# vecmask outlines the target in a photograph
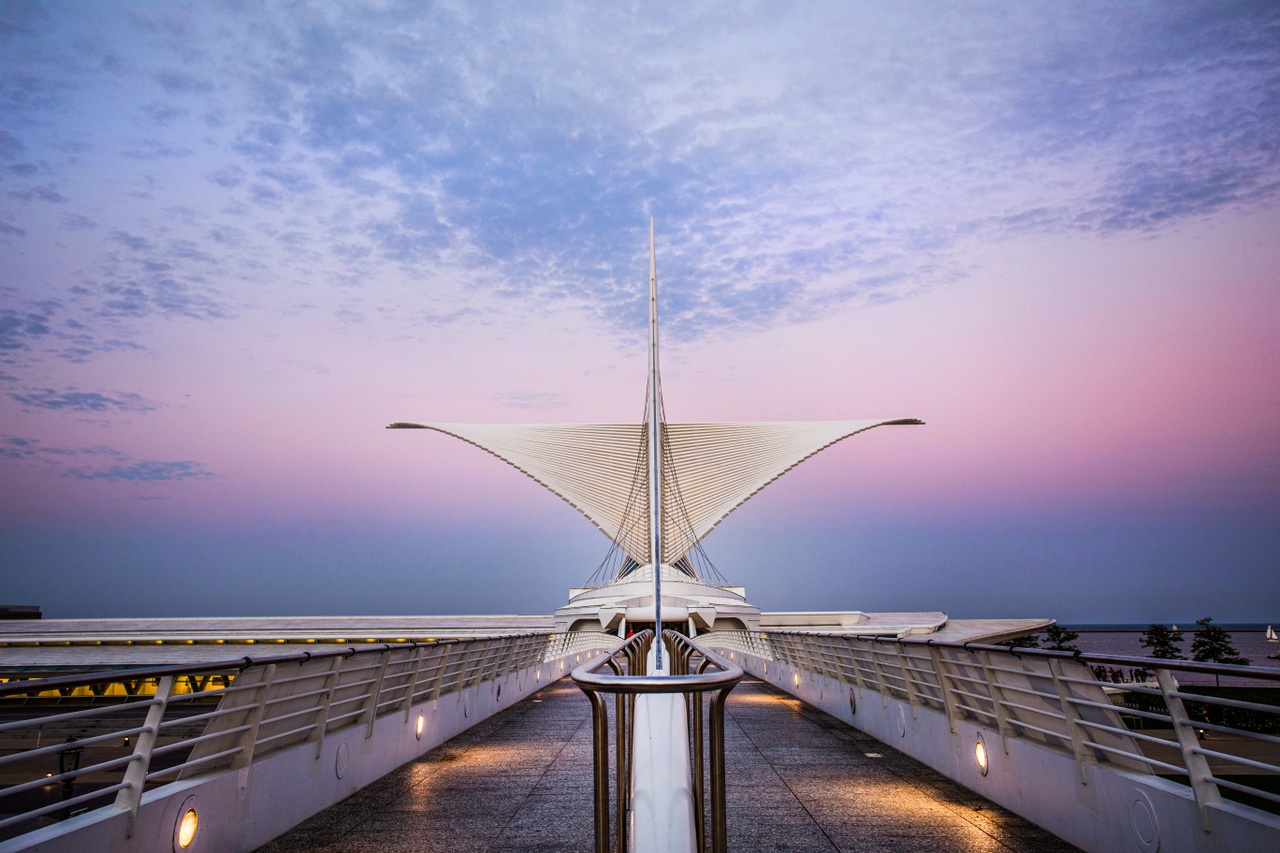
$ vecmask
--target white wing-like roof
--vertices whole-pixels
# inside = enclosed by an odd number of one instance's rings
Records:
[[[662,563],[673,564],[743,502],[808,457],[845,438],[878,426],[922,423],[914,419],[873,419],[851,421],[663,424],[662,469]],[[487,451],[520,470],[569,503],[609,536],[628,556],[642,564],[649,563],[647,436],[644,424],[445,424],[400,422],[389,427],[431,429],[451,435]]]

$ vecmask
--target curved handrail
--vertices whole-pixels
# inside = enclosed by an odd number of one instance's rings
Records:
[[[595,850],[599,853],[610,852],[609,820],[608,713],[602,694],[615,695],[618,754],[616,764],[616,850],[627,850],[627,822],[634,697],[638,695],[685,694],[690,718],[695,841],[697,850],[704,850],[703,771],[703,694],[710,694],[710,783],[711,848],[716,853],[725,853],[727,830],[724,760],[724,706],[729,692],[745,675],[743,668],[670,629],[661,635],[669,654],[671,675],[649,675],[645,673],[647,654],[654,639],[654,631],[646,630],[571,671],[571,677],[592,703],[594,747]],[[702,656],[696,672],[688,673],[690,661],[695,654]],[[627,661],[627,674],[623,675],[620,659]]]
[[[843,632],[803,631],[771,629],[757,632],[766,638],[772,635],[827,637],[893,645],[951,648],[974,652],[995,652],[1019,657],[1066,660],[1149,669],[1155,667],[1176,671],[1223,676],[1237,676],[1280,682],[1280,668],[1263,666],[1223,664],[1172,659],[1000,645],[996,644],[927,638],[920,636],[892,637]]]

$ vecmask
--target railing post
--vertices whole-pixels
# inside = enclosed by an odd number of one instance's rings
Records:
[[[1087,746],[1087,733],[1080,723],[1080,714],[1072,699],[1069,686],[1064,680],[1060,660],[1049,658],[1048,664],[1059,699],[1078,766],[1081,784],[1087,784],[1086,763],[1097,763]]]
[[[330,660],[329,672],[325,677],[323,693],[319,699],[313,722],[313,727],[307,736],[307,740],[316,744],[315,757],[318,761],[322,754],[324,736],[333,695],[335,691],[345,657],[336,656]]]
[[[415,646],[414,651],[415,656],[414,665],[406,686],[406,692],[402,702],[402,706],[405,722],[409,721],[416,688],[426,656],[424,646]]]
[[[1192,722],[1181,699],[1177,695],[1178,683],[1170,671],[1158,667],[1156,671],[1157,681],[1166,703],[1195,797],[1200,811],[1203,829],[1209,832],[1208,806],[1220,804],[1222,800],[1218,787],[1211,779],[1212,774],[1206,758],[1199,751],[1199,742]]]
[[[957,713],[955,705],[955,701],[945,668],[945,661],[942,655],[941,650],[930,644],[927,648],[939,681],[939,685],[951,734],[957,733],[956,722]]]
[[[1006,697],[1000,683],[998,673],[990,667],[989,653],[984,651],[971,652],[978,660],[985,679],[1001,739],[1003,752],[1008,755],[1008,738],[1013,733],[1005,706]]]
[[[453,652],[457,645],[453,643],[444,645],[444,651],[441,657],[435,678],[435,682],[432,692],[431,698],[438,701],[442,693],[445,679],[446,679],[449,665]]]
[[[902,673],[907,693],[913,719],[917,718],[918,699],[915,685],[912,679],[911,669],[907,664],[907,658],[902,648],[901,641],[895,644],[895,649],[900,669]]]
[[[370,691],[363,708],[360,721],[365,727],[365,738],[367,739],[373,735],[375,719],[382,686],[392,653],[391,648],[385,648],[381,656],[381,660],[372,683],[368,687]]]
[[[268,664],[263,669],[260,683],[256,687],[254,704],[248,707],[246,722],[247,728],[238,739],[240,749],[232,759],[231,764],[232,769],[245,769],[251,764],[257,739],[257,733],[263,716],[277,664]]]
[[[849,655],[849,662],[854,674],[854,677],[858,692],[858,699],[861,703],[865,690],[865,684],[857,655],[854,650],[857,640],[850,638],[845,638],[845,647]]]
[[[889,692],[889,688],[884,676],[883,670],[879,662],[877,652],[878,645],[877,641],[873,639],[868,641],[868,650],[878,687],[882,700],[882,707],[887,708],[887,703]]]
[[[713,693],[710,710],[710,770],[712,825],[712,845],[713,853],[727,853],[727,827],[724,747],[724,714],[725,704],[730,688],[724,688]]]
[[[125,837],[132,837],[136,823],[136,818],[152,754],[158,735],[160,725],[164,717],[175,680],[173,676],[164,676],[158,682],[153,705],[149,708],[144,724],[144,730],[138,737],[130,762],[123,778],[124,787],[117,794],[114,804],[116,809],[127,811]]]
[[[610,853],[608,770],[608,750],[607,707],[603,699],[594,691],[586,691],[592,708],[593,740],[593,766],[594,832],[596,853]],[[619,822],[626,820],[625,814],[619,814]]]

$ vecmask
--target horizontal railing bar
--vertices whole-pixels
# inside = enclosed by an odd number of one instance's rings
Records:
[[[250,726],[246,724],[217,732],[208,733],[156,747],[152,751],[152,756],[178,751],[184,748],[189,748],[200,743],[220,739],[224,739],[228,736],[249,730]]]
[[[147,726],[140,726],[72,741],[56,743],[51,745],[13,753],[9,755],[0,756],[0,766],[22,760],[54,754],[71,749],[82,748],[112,741],[131,736],[147,731]]]
[[[74,805],[111,794],[125,787],[127,783],[121,782],[110,786],[20,814],[0,820],[0,829],[38,817],[48,813],[70,808]]]
[[[1150,767],[1157,767],[1172,773],[1185,775],[1187,772],[1186,768],[1171,764],[1139,754],[1129,752],[1116,748],[1091,742],[1087,744],[1092,748],[1146,764]]]
[[[319,723],[313,723],[292,729],[285,732],[275,734],[258,740],[255,745],[255,753],[265,744],[301,733],[311,731],[318,727]]]
[[[1190,751],[1206,757],[1212,757],[1235,764],[1244,766],[1270,773],[1280,774],[1280,766],[1268,763],[1229,754],[1197,746]]]
[[[1149,743],[1166,748],[1181,750],[1178,742],[1160,738],[1140,732],[1131,731],[1127,729],[1118,729],[1109,725],[1086,720],[1078,720],[1077,724],[1084,728],[1093,729],[1120,736]]]
[[[316,715],[318,708],[314,706],[308,707],[268,718],[264,717],[259,724],[260,728],[282,721],[305,715]]]
[[[1067,717],[1062,713],[1049,710],[1036,708],[1018,703],[1008,701],[1004,701],[1000,703],[1002,707],[1009,708],[1013,708],[1049,718],[1054,720],[1066,722]]]
[[[1239,700],[1235,700],[1222,697],[1203,696],[1199,694],[1187,693],[1179,690],[1170,693],[1170,696],[1194,702],[1222,707],[1228,707],[1264,713],[1280,714],[1280,707]]]
[[[139,757],[135,755],[130,754],[105,761],[86,767],[46,777],[37,778],[25,783],[0,788],[0,798],[32,790],[69,779],[74,779],[82,775],[130,763]]]
[[[1198,722],[1193,721],[1190,725],[1197,730],[1217,732],[1240,737],[1253,741],[1268,743],[1280,743],[1280,736],[1273,735],[1200,721]]]
[[[1220,786],[1228,788],[1277,803],[1280,803],[1280,795],[1258,788],[1248,786],[1219,777],[1215,775],[1209,775],[1208,780]]]
[[[995,720],[997,719],[996,714],[992,711],[976,708],[957,702],[956,707],[962,710],[967,711],[975,715]]]
[[[1070,742],[1070,735],[1065,732],[1046,729],[1024,721],[1018,720],[1013,720],[1008,723],[1017,728],[1022,728],[1041,733],[1047,737],[1051,737],[1055,739]]]
[[[321,687],[313,690],[306,691],[299,693],[275,697],[268,700],[264,703],[264,708],[294,700],[302,699],[320,695],[330,692],[328,688]]]
[[[951,693],[960,695],[975,699],[990,701],[994,701],[993,696],[975,693],[956,688],[952,688]]]
[[[153,781],[165,776],[178,773],[234,755],[243,751],[243,746],[237,746],[196,759],[171,767],[150,772],[145,776],[145,781]]]
[[[1058,702],[1060,698],[1056,692],[1052,694],[1036,690],[1030,687],[1026,687],[1002,682],[998,682],[992,685],[1002,691],[1015,692],[1024,695],[1029,695]]]
[[[116,705],[94,707],[53,715],[29,718],[8,723],[0,724],[0,734],[10,731],[44,727],[44,726],[84,717],[102,716],[106,714],[112,714],[122,709],[146,709],[160,701],[153,698],[147,698],[134,702],[124,703]]]

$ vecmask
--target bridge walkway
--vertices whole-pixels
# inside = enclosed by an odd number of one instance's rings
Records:
[[[971,851],[1057,853],[1076,848],[893,749],[759,681],[745,680],[730,695],[726,725],[729,849],[733,851]],[[591,772],[591,727],[587,700],[567,677],[438,747],[260,849],[259,853],[464,853],[476,851],[590,851],[592,839]]]

